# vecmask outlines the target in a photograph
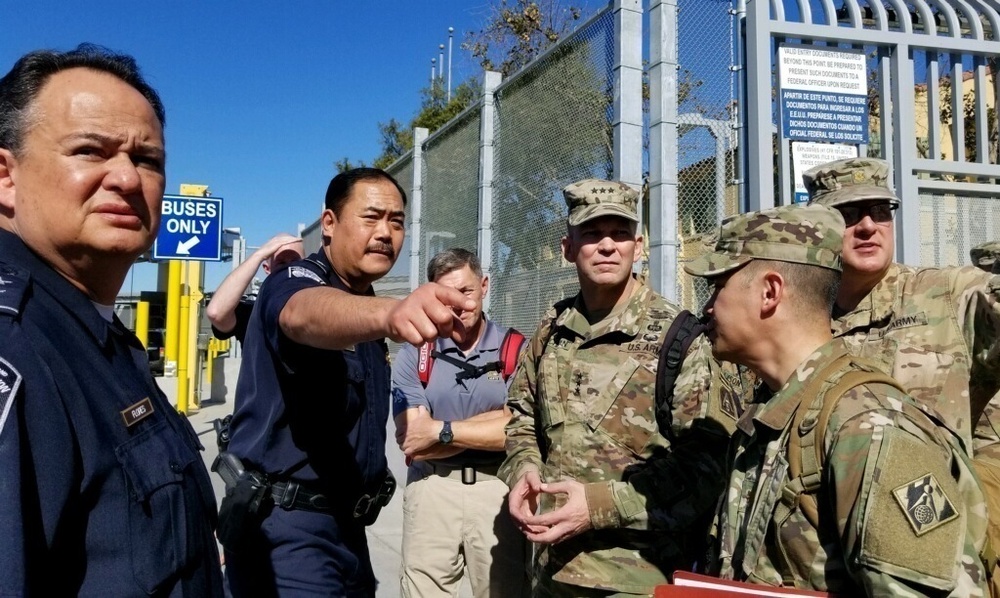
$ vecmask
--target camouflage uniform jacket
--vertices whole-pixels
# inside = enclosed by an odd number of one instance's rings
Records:
[[[972,449],[972,434],[987,404],[1000,388],[1000,278],[973,267],[953,268],[915,268],[893,263],[886,275],[853,311],[836,318],[833,323],[833,334],[845,340],[851,353],[874,361],[903,385],[915,400],[936,410],[948,426],[962,438],[968,449]]]
[[[691,560],[689,537],[696,535],[703,541],[714,507],[725,486],[724,464],[729,435],[735,427],[735,417],[720,412],[718,394],[724,385],[709,382],[718,378],[719,367],[703,337],[689,352],[675,386],[672,429],[660,434],[654,413],[654,392],[659,348],[678,309],[640,282],[628,304],[592,327],[582,313],[582,299],[559,301],[543,318],[521,360],[510,389],[508,404],[514,414],[507,427],[507,457],[498,475],[513,487],[527,466],[536,466],[545,482],[571,478],[585,484],[593,529],[559,544],[542,546],[536,551],[536,578],[545,577],[564,584],[649,594],[685,559]],[[698,534],[680,533],[702,524]],[[730,411],[737,401],[727,396]],[[542,511],[554,507],[542,501]]]
[[[811,401],[817,413],[833,384],[851,369],[830,376],[819,396],[804,396],[812,377],[847,351],[842,340],[836,339],[824,345],[801,363],[783,387],[764,403],[752,404],[740,421],[733,439],[732,469],[727,499],[722,503],[716,527],[720,537],[720,577],[775,586],[785,585],[831,592],[840,595],[918,596],[927,595],[980,596],[985,590],[985,575],[979,556],[985,541],[986,512],[982,493],[960,441],[911,398],[885,383],[868,383],[849,390],[837,402],[824,435],[819,487],[817,494],[820,528],[814,528],[802,510],[788,470],[789,434],[807,434],[818,418],[807,414],[798,430],[792,430],[794,413],[802,401]]]

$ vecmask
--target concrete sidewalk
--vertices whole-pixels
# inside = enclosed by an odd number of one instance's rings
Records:
[[[390,420],[388,427],[386,452],[389,465],[398,483],[397,490],[390,503],[382,511],[377,521],[367,529],[369,547],[376,577],[379,581],[377,597],[396,598],[400,597],[399,586],[403,516],[402,511],[402,496],[406,478],[406,468],[402,454],[394,440],[394,427]],[[216,380],[215,388],[218,399],[206,400],[200,408],[189,410],[188,418],[198,435],[204,448],[203,457],[206,467],[210,467],[218,453],[213,421],[232,413],[234,401],[235,382],[238,371],[238,359],[230,359],[225,370],[227,383],[221,384]],[[157,382],[172,402],[176,405],[177,378],[157,377]],[[218,504],[224,495],[224,486],[218,475],[210,473]],[[466,579],[462,584],[461,598],[472,598],[470,587]]]

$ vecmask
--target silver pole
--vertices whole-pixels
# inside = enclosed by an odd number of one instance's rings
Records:
[[[439,52],[438,59],[440,67],[439,70],[439,79],[443,81],[445,73],[444,72],[445,68],[444,57],[444,44],[439,44]]]
[[[431,74],[431,84],[432,88],[433,88],[436,78],[436,59],[432,58],[431,63],[432,63]]]
[[[447,76],[447,100],[449,103],[451,98],[452,78],[452,57],[453,37],[454,27],[449,27],[448,30],[449,34],[448,43],[448,53]]]

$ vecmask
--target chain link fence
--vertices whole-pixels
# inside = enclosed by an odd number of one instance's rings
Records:
[[[738,213],[739,206],[734,155],[736,148],[736,129],[735,28],[730,2],[715,0],[679,0],[678,5],[678,158],[678,198],[677,227],[680,245],[679,259],[682,264],[700,255],[705,249],[704,243],[724,217]],[[682,307],[698,311],[709,296],[706,282],[683,273],[679,266],[677,281],[677,296]]]
[[[476,252],[478,243],[480,112],[478,104],[434,133],[424,144],[422,167],[423,192],[420,237],[420,271],[418,279],[421,283],[426,282],[426,265],[437,252],[452,247],[459,247]]]
[[[920,227],[921,231],[920,266],[958,266],[971,264],[970,250],[979,244],[1000,239],[1000,201],[993,195],[960,195],[940,193],[920,193]]]
[[[574,181],[591,177],[610,178],[613,172],[612,155],[613,60],[614,22],[612,12],[604,11],[540,59],[498,88],[496,96],[496,124],[495,173],[493,184],[493,258],[490,318],[525,331],[533,331],[541,315],[556,301],[577,292],[576,269],[561,258],[560,241],[565,232],[566,206],[560,189]]]

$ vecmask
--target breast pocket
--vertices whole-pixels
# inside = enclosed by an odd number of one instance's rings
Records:
[[[164,420],[156,423],[116,449],[116,455],[125,475],[129,494],[127,518],[133,574],[138,585],[149,593],[153,593],[186,566],[199,560],[203,557],[204,511],[201,484],[193,479],[195,462],[198,458],[187,442],[178,437]]]
[[[655,373],[649,366],[629,357],[621,365],[612,377],[605,390],[595,402],[593,412],[589,423],[592,429],[599,430],[616,442],[638,456],[642,456],[653,435],[658,433],[654,410]]]

